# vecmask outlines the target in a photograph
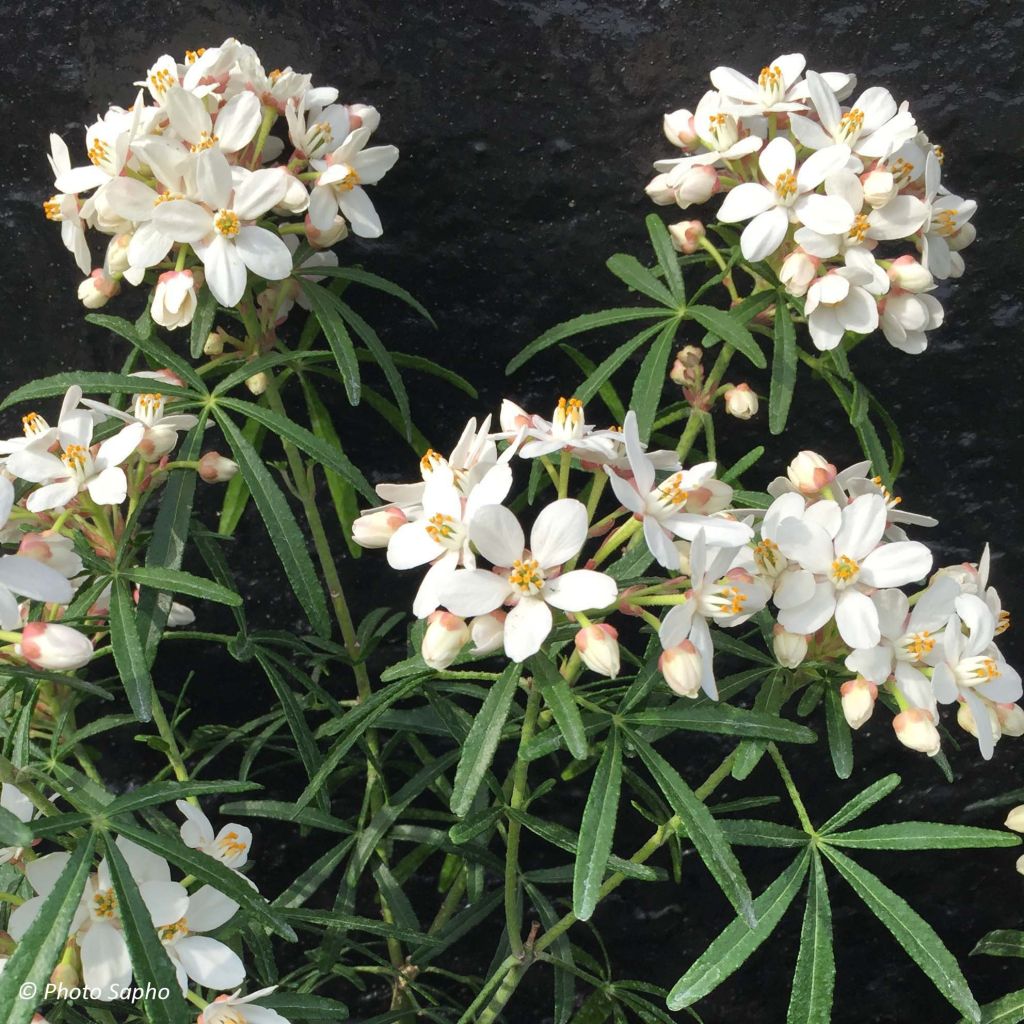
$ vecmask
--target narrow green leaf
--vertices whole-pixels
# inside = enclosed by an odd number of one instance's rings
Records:
[[[225,490],[216,532],[225,537],[232,537],[251,499],[251,495],[243,475],[237,473],[228,483]],[[247,421],[243,426],[243,435],[258,453],[261,449],[267,429],[255,421]]]
[[[27,847],[31,845],[33,838],[32,828],[7,809],[0,806],[0,847]]]
[[[166,993],[166,999],[154,994],[153,998],[142,997],[140,1001],[150,1024],[179,1024],[190,1015],[176,978],[175,969],[153,924],[150,913],[121,851],[110,834],[104,834],[105,860],[118,903],[120,921],[130,957],[135,983],[140,989]]]
[[[687,307],[686,316],[696,320],[713,336],[731,345],[759,369],[764,369],[767,365],[766,358],[751,333],[737,318],[724,311],[709,306],[695,305]]]
[[[820,856],[815,849],[813,854],[798,956],[792,986],[786,1024],[830,1024],[833,1001],[835,976],[831,910],[826,880]]]
[[[341,1002],[314,994],[278,991],[259,998],[257,1005],[274,1010],[288,1020],[328,1022],[332,1024],[350,1019],[349,1009]]]
[[[1008,994],[981,1008],[981,1024],[1020,1024],[1024,1019],[1024,988]],[[969,1024],[967,1018],[962,1018],[958,1024]],[[978,1019],[971,1016],[969,1020],[971,1024]]]
[[[124,373],[76,371],[60,373],[33,381],[10,392],[0,404],[0,411],[21,402],[33,401],[37,399],[61,396],[73,385],[79,386],[85,394],[103,393],[108,394],[137,394],[143,386],[141,379]],[[161,382],[161,393],[167,396],[196,399],[196,393],[169,383]]]
[[[669,233],[660,217],[656,214],[649,214],[645,221],[652,245],[660,266],[664,274],[666,283],[678,306],[685,302],[685,289],[678,254],[674,248]]]
[[[522,665],[513,662],[508,665],[498,680],[494,682],[473,722],[472,726],[464,744],[456,772],[450,803],[452,813],[461,818],[469,812],[476,794],[493,759],[518,686]]]
[[[638,429],[641,441],[646,443],[649,439],[667,376],[667,363],[671,352],[672,344],[680,323],[677,319],[672,319],[665,324],[661,332],[645,356],[635,379],[630,406],[636,413]]]
[[[190,335],[190,354],[193,359],[200,359],[204,353],[204,347],[208,337],[212,330],[217,310],[217,301],[208,287],[205,283],[197,295],[197,303],[191,324]]]
[[[632,713],[626,720],[634,726],[645,726],[713,733],[739,737],[802,743],[813,743],[817,736],[805,726],[770,714],[765,714],[723,704],[709,703],[690,707],[679,704]]]
[[[775,436],[783,432],[787,421],[797,378],[798,354],[795,328],[785,301],[777,301],[775,313],[773,356],[769,400],[769,414],[768,419],[770,432]]]
[[[969,849],[993,847],[1015,847],[1021,844],[1020,836],[1007,832],[969,826],[955,825],[922,821],[904,821],[899,823],[878,825],[870,828],[840,832],[828,835],[828,842],[838,846],[869,849],[902,850],[949,849]]]
[[[207,389],[203,380],[189,362],[177,354],[153,334],[144,335],[130,322],[119,317],[96,313],[90,313],[85,316],[86,321],[106,329],[124,338],[150,359],[153,365],[170,369],[186,382],[201,393],[206,393]]]
[[[710,993],[739,968],[772,933],[797,894],[807,873],[810,857],[806,849],[753,903],[758,924],[751,929],[742,918],[737,918],[727,926],[668,993],[667,1004],[672,1011],[684,1009]]]
[[[632,255],[621,253],[612,256],[606,262],[607,268],[630,288],[653,299],[671,309],[676,309],[678,303],[667,287]]]
[[[109,617],[110,636],[114,659],[121,682],[137,719],[145,723],[151,719],[151,697],[153,685],[149,670],[149,663],[142,645],[136,619],[136,609],[127,585],[121,578],[114,578],[111,585]]]
[[[231,607],[240,607],[243,602],[241,596],[225,586],[178,569],[153,566],[140,566],[122,570],[120,575],[142,586],[184,595],[227,605]]]
[[[442,366],[434,361],[422,356],[396,352],[391,352],[392,358],[398,367],[416,370],[441,379],[445,381],[474,399],[478,398],[478,391],[467,379],[449,368]]]
[[[749,887],[720,824],[673,767],[666,762],[650,745],[635,735],[630,736],[633,745],[675,813],[680,819],[695,848],[717,883],[745,923],[752,929],[758,925]]]
[[[112,818],[121,814],[134,813],[149,807],[167,803],[190,796],[196,796],[212,794],[221,795],[251,791],[262,787],[254,783],[237,780],[191,780],[187,781],[165,781],[148,783],[130,792],[115,798],[103,808],[104,818]]]
[[[757,713],[778,716],[787,695],[787,674],[781,671],[774,671],[756,693],[753,710]],[[747,779],[760,762],[767,748],[766,741],[745,740],[736,749],[731,772],[734,779],[741,780]]]
[[[854,760],[851,729],[847,722],[843,711],[839,689],[836,684],[825,685],[825,711],[827,735],[832,763],[837,776],[842,779],[848,779],[852,773]]]
[[[43,992],[67,940],[69,929],[80,902],[92,865],[95,837],[91,832],[74,850],[55,884],[0,974],[0,1007],[6,1007],[6,1024],[30,1024],[38,1005],[34,998],[21,998],[22,992]]]
[[[404,288],[385,278],[356,267],[317,267],[309,269],[308,273],[318,277],[324,276],[337,278],[366,286],[390,295],[405,303],[422,315],[433,326],[437,326],[428,310]],[[304,270],[300,267],[294,276],[301,276]]]
[[[1016,930],[995,930],[985,935],[976,945],[969,955],[986,955],[1002,957],[1024,958],[1024,931]]]
[[[765,448],[759,445],[752,449],[747,454],[743,456],[727,470],[720,475],[721,482],[730,483],[738,478],[760,460],[765,452]]]
[[[321,636],[329,636],[331,629],[324,593],[306,546],[305,536],[299,527],[283,493],[251,444],[228,416],[219,415],[218,422],[232,450],[284,568],[290,583],[314,630]]]
[[[335,304],[335,296],[323,286],[299,277],[299,282],[309,301],[313,313],[320,324],[333,354],[351,406],[358,405],[361,397],[360,371],[353,343],[343,319]]]
[[[723,819],[718,822],[730,845],[784,848],[801,848],[808,844],[808,834],[800,829],[768,821],[740,819]],[[719,806],[711,809],[715,813],[721,813]]]
[[[621,743],[618,730],[613,728],[610,733],[593,779],[581,822],[573,879],[573,913],[581,921],[589,920],[598,903],[612,845],[618,812],[622,772]]]
[[[571,688],[548,657],[540,652],[531,659],[531,666],[545,702],[552,712],[556,724],[565,740],[567,748],[575,760],[583,760],[588,756],[589,748],[587,737],[580,712]]]
[[[599,393],[612,414],[620,423],[625,417],[625,407],[622,406],[620,415],[616,415],[616,401],[609,402],[609,397],[606,393],[606,388],[611,377],[639,348],[663,329],[663,325],[659,322],[642,330],[617,348],[590,372],[582,384],[574,390],[574,394],[582,403],[588,403]],[[562,346],[578,364],[584,356],[568,346]]]
[[[820,834],[825,835],[836,831],[864,813],[891,793],[900,785],[901,779],[899,775],[891,774],[877,781],[856,795],[818,829]]]
[[[941,994],[970,1021],[979,1024],[982,1019],[980,1009],[956,960],[933,929],[899,896],[876,877],[836,849],[826,845],[821,848],[830,861],[872,912],[931,980]]]

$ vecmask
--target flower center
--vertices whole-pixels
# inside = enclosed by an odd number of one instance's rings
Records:
[[[887,507],[892,508],[902,503],[902,497],[895,497],[884,485],[881,477],[877,476],[872,478],[871,482],[877,486],[886,503]]]
[[[537,561],[533,559],[523,559],[514,561],[508,578],[511,585],[524,595],[533,596],[541,591],[545,577]]]
[[[944,162],[944,150],[942,146],[938,145],[933,145],[933,153],[941,166]]]
[[[898,187],[902,188],[909,180],[915,169],[913,164],[901,158],[897,158],[892,164],[889,169],[893,176]]]
[[[903,640],[903,648],[911,661],[918,662],[922,661],[926,655],[934,649],[936,641],[929,631],[924,630],[919,632],[907,635]]]
[[[767,574],[774,576],[784,567],[783,557],[776,543],[769,539],[765,538],[753,548],[753,556],[760,569]]]
[[[76,444],[70,444],[65,448],[62,456],[62,460],[69,470],[76,473],[80,473],[84,471],[88,456],[88,451],[84,446]]]
[[[149,76],[149,81],[152,91],[158,96],[162,98],[177,83],[174,75],[167,68],[162,68],[152,72]]]
[[[135,407],[135,417],[151,426],[162,417],[165,400],[161,393],[147,393],[137,396]]]
[[[349,166],[345,177],[341,180],[333,183],[333,187],[340,192],[346,192],[351,190],[360,184],[361,180],[357,171]]]
[[[215,230],[223,236],[230,238],[236,236],[240,229],[240,221],[235,211],[222,209],[216,212],[213,219],[213,223]]]
[[[212,148],[219,140],[216,134],[202,130],[199,141],[190,145],[190,149],[192,153],[203,151]]]
[[[748,597],[746,593],[734,586],[722,586],[711,595],[708,603],[712,614],[723,617],[727,617],[741,614]]]
[[[447,463],[445,459],[440,453],[432,449],[428,449],[420,460],[421,473],[425,480],[432,473]]]
[[[52,221],[62,221],[62,205],[60,200],[55,196],[43,202],[43,208],[46,218]]]
[[[90,160],[94,165],[99,166],[109,157],[109,146],[101,139],[95,139],[88,150],[88,156]]]
[[[797,192],[797,180],[795,175],[790,169],[782,172],[777,176],[774,187],[776,194],[780,200],[788,200],[793,198]]]
[[[217,839],[216,844],[218,851],[226,857],[233,857],[238,856],[246,852],[248,844],[241,840],[237,832],[230,831]]]
[[[677,509],[684,505],[688,499],[690,493],[682,487],[682,473],[675,473],[664,481],[658,488],[658,501],[663,507]]]
[[[947,208],[942,210],[937,214],[935,222],[935,229],[938,234],[945,237],[955,234],[958,228],[956,220],[958,213],[958,209]]]
[[[171,924],[157,929],[159,937],[163,943],[168,944],[187,934],[189,930],[186,919],[184,917]]]
[[[185,53],[185,63],[189,65],[194,64],[199,58],[205,54],[206,48],[201,47],[196,50],[187,50]]]
[[[461,524],[451,516],[438,513],[431,517],[426,527],[426,531],[429,537],[443,547],[449,550],[457,550],[463,542],[464,530]]]
[[[867,235],[870,225],[868,216],[863,214],[857,214],[848,235],[849,239],[859,244],[863,242]]]
[[[581,401],[575,398],[567,399],[561,396],[553,416],[554,435],[562,438],[571,439],[579,436],[581,432],[583,423],[583,406]]]
[[[959,682],[965,686],[972,687],[986,684],[993,681],[1001,676],[997,663],[992,657],[979,656],[966,659],[959,664],[956,669],[956,675]]]
[[[118,903],[116,895],[112,889],[106,889],[96,892],[93,898],[92,912],[95,917],[103,919],[112,919],[116,917],[117,913]]]
[[[864,115],[863,111],[855,107],[841,116],[838,128],[838,133],[840,140],[846,142],[855,140],[859,135],[863,127],[864,121]]]
[[[836,589],[843,589],[851,585],[856,579],[860,570],[858,563],[847,555],[842,555],[833,561],[830,570],[830,577]]]
[[[272,83],[276,83],[280,79],[284,72],[280,69],[272,69],[268,74],[268,78]]]
[[[726,113],[718,112],[709,117],[710,131],[717,149],[726,150],[736,143],[738,135],[735,119]]]
[[[761,69],[758,79],[758,84],[764,99],[768,102],[775,102],[781,99],[783,91],[783,75],[781,69],[777,66],[766,66]]]
[[[26,437],[36,436],[44,432],[49,429],[47,421],[40,415],[33,411],[31,411],[22,417],[23,431]]]

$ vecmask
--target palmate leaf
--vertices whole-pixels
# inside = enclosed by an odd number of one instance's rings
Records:
[[[22,990],[43,992],[65,944],[72,920],[78,908],[92,865],[95,837],[91,832],[75,849],[52,890],[46,898],[34,920],[22,937],[0,976],[0,1007],[5,1007],[6,1024],[30,1024],[37,1007],[35,999],[21,997]]]
[[[622,753],[618,729],[612,728],[593,779],[581,822],[573,879],[573,912],[580,921],[589,920],[597,905],[612,845],[618,812],[622,773]]]
[[[737,316],[711,306],[693,305],[687,307],[686,316],[697,321],[709,332],[710,340],[705,338],[705,344],[715,344],[719,339],[731,345],[759,369],[764,369],[767,365],[766,359],[754,337]]]
[[[831,911],[827,884],[820,856],[817,851],[813,849],[804,917],[786,1024],[830,1024],[833,1001],[835,974]]]
[[[981,1011],[956,960],[933,929],[900,897],[875,876],[829,844],[821,846],[823,853],[878,919],[931,980],[942,995],[970,1021],[980,1024]]]
[[[893,792],[900,785],[901,777],[895,774],[890,774],[877,781],[860,792],[823,824],[818,830],[819,834],[826,835],[836,831],[863,814]]]

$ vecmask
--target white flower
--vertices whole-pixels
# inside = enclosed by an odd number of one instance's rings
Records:
[[[617,499],[638,518],[642,519],[645,540],[653,555],[664,568],[678,572],[680,556],[673,543],[673,537],[692,540],[699,530],[704,530],[708,545],[719,547],[737,546],[751,539],[752,530],[744,524],[687,510],[718,511],[727,506],[732,494],[731,488],[713,479],[716,463],[706,463],[674,473],[659,485],[655,486],[655,464],[641,445],[635,413],[630,409],[625,419],[623,434],[632,480],[625,480],[607,466],[606,471]]]
[[[159,276],[150,309],[151,316],[156,323],[171,330],[186,326],[191,323],[197,306],[197,298],[195,282],[192,271],[191,270],[167,271]]]
[[[843,145],[830,146],[813,154],[797,169],[796,151],[788,139],[778,135],[761,151],[758,162],[761,174],[769,184],[745,182],[733,188],[727,195],[719,211],[719,220],[728,223],[750,220],[741,235],[741,247],[744,258],[753,262],[766,259],[776,251],[786,236],[791,222],[797,222],[825,235],[848,232],[853,225],[854,214],[847,203],[838,197],[817,195],[814,191],[829,175],[844,165],[849,157],[849,149]]]
[[[80,211],[78,196],[61,191],[42,204],[47,219],[61,224],[62,241],[66,249],[74,255],[78,268],[85,274],[89,274],[91,267],[91,256]],[[71,170],[70,156],[67,146],[58,135],[51,133],[50,138],[51,151],[48,157],[55,179],[65,179]]]
[[[925,167],[925,202],[928,208],[928,216],[922,228],[921,249],[924,264],[937,279],[944,279],[959,275],[957,271],[962,269],[962,262],[957,266],[959,258],[956,248],[963,247],[956,242],[957,236],[969,227],[969,222],[978,208],[975,200],[966,200],[954,194],[940,192],[940,166],[933,150],[928,152]]]
[[[197,1024],[289,1024],[288,1020],[275,1010],[257,1005],[255,1001],[275,991],[276,985],[240,998],[238,990],[231,996],[219,996],[205,1008],[199,1016]]]
[[[896,348],[910,354],[919,354],[927,348],[927,331],[934,330],[943,324],[944,312],[941,303],[931,295],[901,292],[887,296],[881,305],[880,325],[885,338]]]
[[[720,66],[712,70],[709,78],[732,108],[742,114],[798,111],[806,109],[807,84],[800,77],[806,65],[805,57],[800,52],[778,56],[760,71],[757,82],[731,68]],[[854,87],[855,79],[852,75],[832,72],[821,76],[829,88],[843,97]]]
[[[535,414],[530,415],[507,399],[503,401],[500,417],[503,430],[500,436],[512,442],[523,430],[524,439],[518,451],[522,458],[536,458],[564,450],[570,452],[586,463],[593,457],[595,461],[602,461],[607,452],[609,440],[619,440],[618,432],[611,430],[599,430],[584,421],[584,406],[578,399],[561,397],[549,421]]]
[[[399,152],[395,146],[364,148],[371,134],[369,129],[364,127],[351,132],[342,144],[322,161],[315,161],[314,165],[321,173],[310,196],[309,215],[312,224],[320,231],[326,230],[332,226],[336,212],[340,211],[350,224],[353,232],[360,237],[374,238],[382,235],[382,226],[373,204],[363,186],[377,184],[398,160]]]
[[[201,98],[176,85],[167,92],[164,104],[171,126],[178,136],[190,145],[194,153],[214,148],[228,154],[242,150],[254,137],[261,123],[261,106],[258,96],[251,92],[239,92],[217,111],[215,123]]]
[[[181,841],[190,848],[197,849],[233,869],[241,868],[247,861],[252,842],[251,829],[236,823],[227,823],[215,836],[212,824],[207,816],[197,807],[184,800],[176,800],[176,806],[186,819],[180,829]]]
[[[79,575],[83,568],[82,558],[75,552],[73,539],[51,530],[21,534],[17,555],[33,559],[55,570],[67,579],[71,579]]]
[[[160,204],[153,214],[153,225],[176,241],[191,243],[204,265],[209,289],[223,306],[236,306],[245,293],[248,270],[267,280],[283,280],[292,270],[291,253],[278,235],[253,223],[282,199],[288,187],[287,175],[280,169],[265,169],[247,173],[243,168],[232,169],[220,152],[209,150],[202,154],[205,173],[198,181],[198,192],[206,206],[187,200],[176,199]]]
[[[95,400],[83,399],[82,404],[92,410],[130,425],[142,425],[143,435],[138,446],[139,455],[147,462],[157,461],[176,447],[179,432],[191,429],[199,420],[194,414],[166,414],[167,398],[159,392],[148,392],[135,395],[131,412],[127,412]]]
[[[290,140],[297,151],[310,159],[318,158],[331,146],[344,141],[350,133],[350,118],[348,109],[343,105],[332,102],[326,104],[312,101],[308,93],[303,96],[290,99],[285,106],[285,112]]]
[[[868,590],[900,586],[926,576],[932,564],[932,554],[922,543],[908,541],[881,543],[886,526],[886,507],[882,496],[866,493],[842,509],[835,501],[818,501],[800,515],[781,520],[777,530],[778,545],[784,555],[802,568],[787,575],[774,596],[780,624],[791,633],[812,634],[834,617],[841,637],[851,648],[877,647],[880,637],[878,610],[868,595]]]
[[[445,583],[440,595],[442,603],[456,616],[481,615],[493,611],[507,601],[515,602],[505,621],[504,646],[506,655],[517,663],[537,652],[553,626],[551,607],[573,612],[604,608],[615,601],[618,586],[609,575],[591,570],[574,570],[561,574],[554,571],[578,555],[587,537],[588,523],[585,506],[574,499],[560,499],[546,506],[537,517],[530,535],[530,550],[526,550],[524,533],[515,516],[502,506],[490,505],[479,510],[469,527],[470,538],[481,554],[504,572],[499,574],[476,569],[464,569],[454,572]]]
[[[832,271],[815,280],[808,290],[805,306],[810,334],[815,347],[822,351],[833,349],[839,345],[846,331],[867,334],[875,330],[880,322],[876,296],[885,294],[889,287],[888,277],[875,263],[874,258],[863,249],[848,249],[845,255],[845,266]]]
[[[0,787],[0,806],[23,823],[31,822],[36,810],[30,799],[21,792],[14,784],[4,783]],[[0,851],[0,865],[4,865],[21,857],[23,850],[19,847],[2,847]]]

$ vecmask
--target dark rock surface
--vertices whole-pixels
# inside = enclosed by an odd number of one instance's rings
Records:
[[[436,314],[438,332],[370,298],[362,305],[392,346],[450,364],[481,388],[481,403],[412,383],[416,420],[440,447],[448,446],[465,415],[495,408],[503,393],[545,410],[575,377],[569,362],[551,353],[508,383],[501,368],[518,348],[560,319],[629,299],[602,263],[615,250],[646,257],[643,218],[651,208],[642,191],[652,159],[669,153],[660,131],[661,112],[697,102],[716,63],[754,71],[777,53],[801,49],[815,68],[849,70],[909,101],[922,127],[946,148],[949,186],[981,203],[965,277],[942,291],[948,321],[922,357],[903,356],[877,336],[857,351],[854,364],[897,416],[910,458],[901,486],[908,508],[937,514],[942,525],[929,536],[942,562],[976,559],[986,539],[994,545],[994,577],[1008,607],[1019,607],[1024,560],[1021,507],[1022,260],[1024,101],[1024,10],[1019,3],[964,0],[768,4],[745,0],[726,5],[650,0],[460,0],[456,2],[120,2],[6,3],[4,107],[8,135],[0,170],[0,279],[5,317],[0,369],[3,388],[61,369],[109,369],[123,352],[120,343],[82,325],[77,271],[39,207],[51,188],[45,157],[47,131],[56,130],[81,151],[82,127],[111,101],[132,102],[134,81],[156,56],[237,36],[257,47],[269,67],[292,65],[341,88],[343,100],[373,102],[384,113],[379,139],[399,145],[403,159],[374,193],[387,230],[383,240],[342,251],[409,288]],[[1021,882],[1010,851],[876,855],[863,859],[923,913],[961,956],[991,927],[1022,927]],[[820,749],[794,758],[794,769],[819,817],[888,770],[903,772],[902,816],[957,821],[970,801],[1024,784],[1019,745],[1005,740],[988,766],[967,748],[953,757],[959,783],[947,787],[928,764],[899,750],[881,724],[858,737],[855,778],[841,785],[820,769]],[[621,975],[671,984],[726,921],[724,900],[704,882],[680,889],[628,887],[597,916]],[[835,1022],[953,1021],[956,1016],[835,877],[831,876],[840,967]],[[800,920],[793,911],[776,937],[700,1008],[708,1024],[740,1019],[774,1024],[783,1019]],[[823,389],[801,382],[800,413],[757,470],[768,480],[799,447],[820,448],[842,466],[858,457],[854,440]],[[378,419],[346,413],[338,405],[343,434],[367,471],[404,478],[415,464]],[[234,562],[250,578],[268,619],[283,625],[272,559],[251,557],[263,535],[250,527]],[[967,967],[983,1001],[1024,983],[1018,961],[975,959]],[[406,600],[381,559],[369,558],[348,569],[380,603]],[[508,1021],[542,1020],[549,1013],[546,987],[535,983],[508,1014]],[[195,713],[219,720],[244,713],[235,696],[208,696],[198,681]],[[723,443],[727,456],[746,452],[766,431],[763,416],[733,427]],[[743,792],[775,791],[775,779],[763,767]],[[693,754],[692,779],[716,759],[705,745]],[[1024,647],[1011,631],[1004,650],[1021,665]],[[594,336],[591,352],[606,352],[610,340]],[[108,308],[132,316],[130,300]],[[690,776],[688,750],[675,758]],[[969,819],[996,826],[999,815]],[[875,820],[896,818],[893,806]],[[636,844],[620,834],[623,852]]]

